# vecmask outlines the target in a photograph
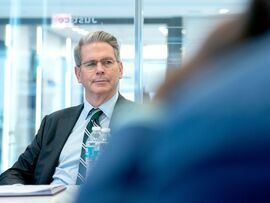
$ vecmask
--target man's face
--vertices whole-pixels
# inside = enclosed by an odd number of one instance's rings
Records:
[[[97,96],[103,96],[109,98],[113,96],[117,90],[117,86],[119,81],[122,77],[123,71],[122,63],[117,61],[116,57],[115,57],[113,48],[107,43],[103,42],[96,42],[88,44],[81,46],[81,66],[75,68],[75,73],[79,83],[80,83],[85,87],[86,93],[86,97]]]

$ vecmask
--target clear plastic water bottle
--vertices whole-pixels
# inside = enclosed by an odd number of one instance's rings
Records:
[[[100,150],[100,146],[99,141],[101,134],[101,128],[97,126],[93,126],[95,127],[92,127],[92,131],[90,135],[86,141],[86,149],[85,158],[87,166],[87,170],[89,170],[89,168],[91,168],[95,161],[97,157]]]
[[[110,135],[110,128],[101,128],[101,132],[99,141],[100,143],[100,150],[102,150],[106,144],[108,139]]]

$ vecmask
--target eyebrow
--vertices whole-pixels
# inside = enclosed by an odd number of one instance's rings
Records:
[[[87,61],[81,63],[81,64],[85,64],[96,61],[105,60],[109,60],[107,59],[111,60],[118,61],[118,60],[111,57],[104,57],[106,58],[102,58],[98,60],[96,59],[91,59]]]
[[[103,57],[105,58],[97,59],[91,59],[85,62],[95,61],[98,61],[108,59],[115,60],[117,60],[111,57]]]

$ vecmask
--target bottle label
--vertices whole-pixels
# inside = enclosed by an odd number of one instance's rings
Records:
[[[95,157],[95,153],[96,155],[95,150],[95,146],[87,146],[86,151],[86,155],[85,153],[86,158],[91,158]]]

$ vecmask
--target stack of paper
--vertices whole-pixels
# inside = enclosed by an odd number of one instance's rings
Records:
[[[53,195],[62,191],[66,189],[66,186],[64,185],[7,185],[3,186],[0,186],[0,196],[36,196],[49,195]]]

